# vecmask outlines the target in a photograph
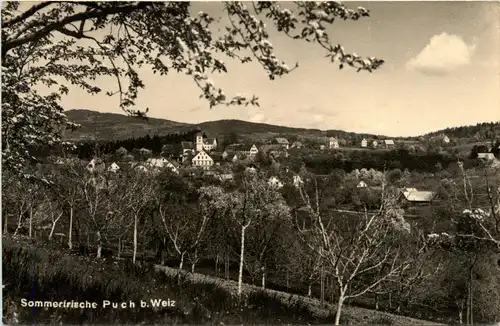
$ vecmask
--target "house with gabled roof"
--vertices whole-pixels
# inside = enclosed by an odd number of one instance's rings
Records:
[[[490,152],[486,152],[488,153],[477,153],[477,154],[478,159],[487,160],[485,161],[490,161],[495,159],[495,157],[494,153]]]
[[[254,143],[250,148],[249,152],[249,156],[254,157],[258,154],[259,151],[256,145]]]
[[[401,199],[406,202],[408,203],[415,204],[426,204],[431,202],[435,197],[436,193],[431,191],[420,191],[415,188],[404,188],[401,192]]]
[[[191,162],[193,167],[203,168],[201,169],[207,170],[214,165],[214,161],[210,156],[210,155],[203,150],[201,150],[192,158]]]
[[[282,137],[278,137],[274,139],[274,143],[279,145],[286,149],[290,148],[289,147],[289,143],[288,139]]]
[[[193,153],[195,150],[194,144],[193,142],[183,141],[182,140],[181,145],[182,154],[185,154],[189,152]]]
[[[393,148],[395,145],[394,140],[389,139],[385,139],[387,140],[384,140],[384,144],[386,148]]]
[[[361,142],[361,147],[362,147],[364,148],[368,146],[368,141],[365,139],[364,138]]]
[[[168,159],[162,157],[160,158],[151,158],[146,160],[145,165],[146,166],[153,169],[160,169],[167,168],[171,170],[173,172],[177,174],[179,173],[177,164],[168,160]]]
[[[328,142],[328,146],[330,149],[339,148],[340,146],[339,147],[339,142],[337,138],[333,137],[329,137]]]
[[[113,172],[117,172],[121,169],[120,168],[114,161],[107,169],[107,171]]]
[[[294,148],[301,149],[303,146],[302,142],[298,141],[295,141],[291,146],[291,148]]]
[[[218,145],[217,140],[216,138],[205,138],[203,142],[203,149],[208,152],[209,152],[217,148]]]

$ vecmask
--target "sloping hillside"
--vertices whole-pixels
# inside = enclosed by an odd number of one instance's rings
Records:
[[[69,119],[73,122],[80,124],[82,127],[75,131],[66,133],[65,138],[69,140],[77,140],[93,138],[108,140],[116,140],[135,137],[139,137],[147,135],[163,135],[176,132],[185,132],[193,129],[199,127],[206,133],[212,135],[219,135],[235,133],[239,135],[272,134],[284,134],[310,136],[320,136],[351,137],[356,134],[359,137],[373,137],[373,135],[351,133],[339,130],[330,130],[324,131],[317,129],[296,128],[237,120],[221,120],[204,122],[197,124],[182,123],[169,120],[150,118],[145,120],[120,114],[108,113],[104,113],[88,110],[71,110],[66,112]]]
[[[478,137],[482,139],[491,139],[500,138],[500,122],[486,122],[474,125],[455,127],[448,128],[430,133],[426,135],[430,137],[437,136],[441,134],[445,134],[449,137],[458,138],[472,138]]]
[[[164,134],[186,128],[192,127],[188,124],[168,120],[151,118],[147,120],[131,117],[125,115],[112,113],[104,113],[88,110],[70,110],[65,112],[70,121],[80,124],[81,128],[73,132],[67,131],[64,138],[71,140],[87,139],[95,137],[99,139],[119,139],[144,136],[148,134]]]

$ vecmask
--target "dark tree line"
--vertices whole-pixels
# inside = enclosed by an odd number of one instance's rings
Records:
[[[491,122],[487,123],[480,123],[473,126],[464,126],[449,128],[427,134],[426,136],[437,136],[443,133],[450,137],[457,138],[471,138],[479,135],[486,139],[496,138],[496,137],[500,136],[500,122]]]
[[[76,155],[81,159],[89,159],[97,154],[102,155],[113,154],[120,148],[124,148],[130,152],[136,149],[144,148],[150,150],[155,154],[161,153],[163,145],[177,145],[184,141],[193,141],[195,136],[199,129],[194,129],[189,131],[181,133],[172,133],[164,135],[148,135],[141,137],[133,137],[121,140],[86,140],[78,143],[72,153]],[[57,146],[39,146],[41,145],[31,148],[31,154],[39,159],[51,155],[61,155],[61,147]]]
[[[450,164],[458,162],[458,157],[456,154],[442,153],[409,153],[409,151],[404,149],[399,149],[387,152],[379,152],[355,151],[348,153],[340,153],[336,155],[328,154],[315,156],[309,155],[305,155],[300,158],[308,169],[318,174],[328,174],[335,169],[341,169],[347,172],[350,172],[355,169],[362,169],[362,168],[379,170],[406,169],[413,171],[435,173],[437,165],[442,169],[447,169]],[[467,168],[477,166],[479,163],[475,160],[465,158],[464,163]]]

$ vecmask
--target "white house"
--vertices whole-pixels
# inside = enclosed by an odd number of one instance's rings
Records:
[[[191,161],[193,166],[202,168],[203,169],[207,170],[212,166],[214,165],[214,160],[203,150],[202,150],[196,154]]]
[[[444,135],[442,139],[444,143],[450,143],[450,138],[448,136]]]
[[[361,147],[367,147],[368,145],[368,143],[366,139],[363,139],[361,142]]]
[[[402,195],[404,199],[408,202],[415,203],[427,203],[432,201],[435,196],[435,193],[431,191],[420,191],[414,188],[407,188],[402,191]]]
[[[216,148],[217,146],[217,142],[216,138],[207,138],[207,139],[203,141],[203,149],[208,152],[209,152]]]
[[[118,172],[116,171],[120,170],[120,168],[114,161],[108,168],[107,170],[111,172]]]
[[[393,140],[387,139],[389,140],[384,140],[384,144],[386,148],[390,148],[395,146],[393,145],[395,145],[394,140]]]
[[[337,139],[333,137],[330,137],[329,140],[329,147],[330,149],[335,148],[339,148],[339,143]]]
[[[375,148],[377,148],[378,144],[378,143],[375,139],[372,143],[372,147]]]
[[[252,157],[257,155],[258,153],[258,149],[255,144],[253,144],[249,151],[249,156],[253,156]]]
[[[281,145],[283,148],[288,149],[289,149],[289,143],[288,139],[284,138],[280,138],[280,137],[275,139],[275,143]]]
[[[145,164],[151,167],[159,168],[163,168],[168,161],[167,159],[163,158],[150,158],[146,160]]]
[[[283,183],[275,176],[273,176],[269,178],[268,183],[271,186],[278,188],[278,189],[283,187]]]
[[[490,160],[494,160],[495,158],[494,153],[478,153],[478,157],[479,159],[488,160],[488,161]]]
[[[357,188],[367,188],[368,186],[365,181],[360,181],[357,186]]]
[[[145,164],[149,167],[158,169],[167,168],[171,170],[173,172],[177,174],[179,173],[178,168],[171,162],[165,158],[161,157],[163,158],[151,158],[147,160]]]

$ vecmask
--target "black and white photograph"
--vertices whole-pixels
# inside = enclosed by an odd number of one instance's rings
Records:
[[[195,1],[1,1],[1,146],[2,320],[3,324],[111,325],[115,324],[154,325],[346,325],[500,325],[500,1]]]

